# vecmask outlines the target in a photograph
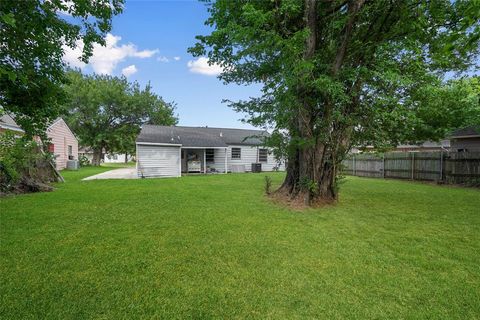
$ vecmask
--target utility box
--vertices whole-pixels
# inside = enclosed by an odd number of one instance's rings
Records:
[[[79,168],[79,161],[77,160],[67,160],[67,164],[66,169],[69,170],[78,170]]]
[[[252,163],[251,166],[251,172],[256,173],[258,173],[262,171],[262,164],[260,163]]]

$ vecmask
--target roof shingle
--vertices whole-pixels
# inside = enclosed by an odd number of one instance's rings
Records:
[[[137,142],[176,144],[180,144],[185,147],[225,147],[228,145],[262,145],[265,137],[268,137],[268,132],[260,130],[234,129],[228,128],[193,127],[173,126],[144,125],[137,139]]]
[[[464,137],[473,137],[480,136],[480,125],[478,126],[471,126],[464,128],[456,130],[453,132],[451,137],[453,138]]]

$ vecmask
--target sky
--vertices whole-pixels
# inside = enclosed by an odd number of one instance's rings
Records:
[[[119,76],[123,74],[131,81],[137,81],[143,86],[150,82],[154,91],[166,101],[175,102],[180,125],[243,128],[252,128],[252,126],[238,121],[245,116],[234,111],[221,101],[225,99],[233,100],[246,99],[259,94],[260,85],[240,86],[233,84],[226,85],[216,77],[222,68],[218,66],[209,66],[205,57],[196,58],[188,53],[187,49],[195,44],[195,35],[207,35],[212,30],[203,23],[208,18],[207,5],[198,1],[126,0],[123,13],[113,19],[111,32],[106,37],[107,47],[96,46],[87,66],[77,59],[81,51],[81,42],[76,50],[65,48],[64,60],[73,67],[81,68],[84,73],[94,72]]]

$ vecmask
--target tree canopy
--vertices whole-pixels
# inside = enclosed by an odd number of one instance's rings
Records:
[[[46,124],[57,117],[61,111],[59,107],[65,96],[61,86],[65,82],[64,71],[64,64],[62,60],[64,45],[75,48],[80,39],[83,43],[83,61],[87,62],[92,53],[94,43],[104,44],[104,38],[107,32],[111,30],[111,18],[122,11],[123,0],[72,0],[68,1],[58,0],[22,0],[18,1],[0,1],[0,104],[7,111],[16,115],[16,120],[29,135],[44,133]]]
[[[67,113],[66,121],[79,138],[82,145],[94,149],[94,164],[99,165],[103,151],[135,154],[135,140],[143,124],[173,125],[178,122],[174,112],[175,104],[166,102],[154,92],[149,84],[142,88],[137,82],[129,83],[125,77],[117,77],[105,75],[85,75],[76,71],[71,71],[67,74],[70,83],[64,88],[69,98],[65,106]]]
[[[426,137],[438,135],[440,123],[422,121],[421,113],[441,98],[445,77],[448,71],[454,75],[474,69],[479,53],[480,23],[480,5],[477,1],[417,0],[398,1],[336,0],[231,1],[219,0],[209,4],[210,17],[205,23],[214,29],[211,34],[198,36],[198,42],[190,51],[197,56],[208,55],[209,61],[224,66],[224,71],[219,77],[227,83],[262,83],[263,87],[261,96],[231,103],[232,107],[248,115],[247,121],[255,125],[268,126],[274,128],[274,137],[288,136],[285,148],[288,158],[287,176],[279,192],[309,204],[314,200],[331,200],[337,197],[337,176],[339,164],[351,147],[365,142],[382,143],[419,136]],[[429,111],[431,117],[439,119]]]

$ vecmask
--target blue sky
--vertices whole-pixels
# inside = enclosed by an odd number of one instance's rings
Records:
[[[73,66],[80,67],[87,73],[94,72],[121,75],[122,71],[132,81],[136,80],[143,85],[150,81],[155,92],[162,96],[166,101],[173,101],[177,103],[177,111],[179,118],[179,125],[250,128],[252,126],[239,122],[243,115],[235,112],[225,104],[221,103],[222,99],[237,100],[259,95],[259,86],[238,86],[233,84],[225,85],[214,75],[220,70],[218,66],[208,67],[203,59],[194,58],[187,52],[187,48],[194,45],[196,35],[209,33],[210,29],[203,24],[209,15],[205,4],[197,1],[151,1],[127,0],[123,13],[113,19],[113,28],[107,39],[107,48],[96,48],[89,64],[85,66],[76,60],[79,51],[66,50],[65,60]]]

